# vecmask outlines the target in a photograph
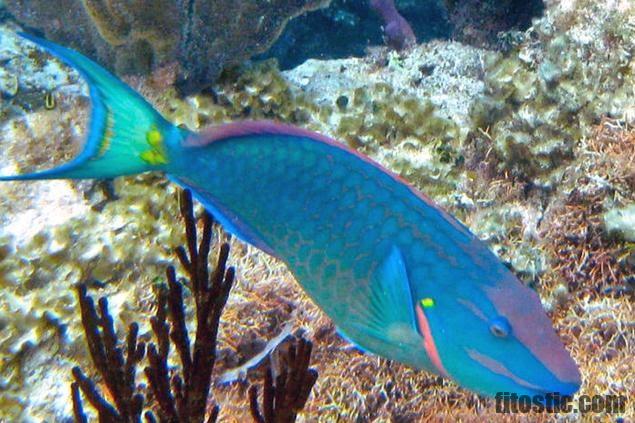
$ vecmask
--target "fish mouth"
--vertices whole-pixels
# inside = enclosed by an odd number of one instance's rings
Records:
[[[579,373],[576,370],[577,378],[572,381],[562,381],[554,374],[550,372],[552,381],[546,386],[543,384],[537,384],[515,374],[502,363],[474,349],[464,348],[469,357],[489,371],[504,377],[510,380],[518,386],[523,388],[528,391],[538,394],[551,394],[555,397],[568,397],[573,395],[580,387]]]

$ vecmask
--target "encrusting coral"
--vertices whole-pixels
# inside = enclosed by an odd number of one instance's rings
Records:
[[[500,166],[514,175],[541,185],[551,186],[559,181],[561,165],[573,160],[573,148],[576,141],[587,135],[602,116],[620,117],[622,113],[632,114],[632,88],[635,83],[635,25],[631,24],[635,17],[635,7],[613,2],[610,6],[591,1],[576,1],[575,9],[567,10],[565,5],[555,5],[546,12],[547,16],[530,28],[514,50],[505,54],[490,56],[484,69],[486,94],[472,106],[472,116],[476,137],[479,129],[484,130],[491,141],[493,150],[501,160]]]
[[[542,0],[444,0],[448,13],[448,18],[453,28],[453,38],[464,43],[481,47],[498,47],[500,34],[509,31],[523,31],[531,25],[532,18],[539,17],[545,8]]]

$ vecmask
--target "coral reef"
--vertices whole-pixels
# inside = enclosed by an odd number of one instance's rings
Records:
[[[308,62],[282,74],[272,62],[229,69],[209,91],[179,99],[173,89],[158,88],[151,79],[128,79],[169,117],[193,129],[240,118],[273,118],[302,125],[339,138],[403,175],[458,217],[539,293],[560,335],[581,367],[584,382],[580,395],[633,393],[635,343],[633,297],[635,251],[622,217],[634,201],[633,159],[635,108],[633,88],[633,2],[614,0],[600,4],[583,0],[545,3],[546,13],[524,34],[514,36],[505,52],[490,52],[452,42],[433,41],[401,53],[375,48],[364,58]],[[107,295],[119,331],[152,315],[152,290],[175,246],[186,242],[171,222],[178,211],[170,198],[174,188],[155,175],[115,180],[119,200],[107,202],[100,213],[90,207],[102,198],[84,197],[88,185],[75,183],[2,184],[0,204],[0,302],[2,385],[0,414],[7,420],[59,420],[72,414],[67,399],[70,368],[88,360],[78,341],[80,331],[73,313],[77,301],[69,292],[69,281],[99,279],[100,294]],[[397,421],[490,419],[551,421],[555,419],[633,420],[632,406],[620,415],[570,413],[558,415],[500,416],[491,401],[459,389],[451,382],[355,351],[338,336],[330,322],[297,287],[284,265],[233,239],[229,265],[237,266],[240,276],[225,309],[219,333],[216,373],[248,364],[289,322],[307,328],[314,342],[312,361],[320,376],[299,419],[334,421]],[[29,98],[3,97],[2,106],[13,110],[1,116],[0,148],[12,157],[0,157],[5,169],[28,168],[42,159],[30,152],[51,134],[53,144],[71,144],[77,140],[81,124],[73,114],[69,96],[59,94],[55,110],[45,110],[39,98],[27,114]],[[220,419],[244,421],[251,417],[244,401],[246,382],[214,387],[215,401],[221,406]],[[25,50],[25,68],[17,73],[19,86],[36,69],[59,69],[63,84],[54,91],[83,92],[74,75],[55,63]],[[147,342],[149,329],[140,324],[140,339]],[[253,384],[257,369],[247,372],[247,382]],[[52,84],[47,77],[36,82]],[[29,49],[17,43],[13,49]]]
[[[65,0],[61,2],[10,0],[6,6],[21,24],[31,28],[39,28],[49,39],[71,47],[91,57],[97,58],[100,63],[120,74],[145,73],[177,57],[180,67],[179,87],[187,94],[209,85],[220,73],[225,66],[241,62],[255,54],[265,51],[277,38],[288,20],[304,12],[328,5],[329,0],[278,0],[262,3],[229,1],[171,0],[129,2],[113,0]],[[64,22],[74,22],[65,26]]]
[[[553,241],[548,244],[553,256],[553,268],[559,272],[569,291],[581,293],[594,297],[604,294],[621,295],[635,295],[635,256],[632,243],[626,236],[616,237],[606,230],[618,229],[605,224],[606,217],[622,212],[622,205],[635,203],[635,194],[633,158],[635,154],[635,132],[620,125],[619,121],[605,120],[593,130],[592,136],[582,144],[581,149],[586,159],[582,159],[578,170],[566,176],[552,205],[546,212],[547,221],[545,237]],[[622,228],[625,236],[631,228]]]
[[[523,31],[530,27],[533,18],[537,18],[541,16],[544,10],[543,0],[498,0],[443,0],[448,10],[448,18],[452,26],[452,38],[464,43],[481,47],[500,47],[501,41],[499,37],[501,33],[511,31]]]
[[[276,58],[284,71],[300,65],[309,59],[323,60],[365,56],[367,49],[382,45],[382,23],[378,15],[370,9],[367,1],[332,0],[329,7],[293,19],[287,26],[280,37],[267,52],[256,58]],[[419,42],[426,42],[435,39],[449,39],[450,29],[443,4],[435,0],[397,0],[395,4],[400,13],[409,24]]]
[[[87,422],[81,398],[82,394],[95,409],[100,421],[115,422],[139,422],[143,413],[147,422],[216,422],[220,409],[209,397],[216,354],[216,345],[219,325],[234,279],[234,269],[227,266],[230,245],[225,243],[220,247],[217,263],[210,272],[208,262],[211,249],[213,220],[208,213],[203,213],[203,229],[199,245],[190,191],[185,191],[180,195],[181,209],[187,240],[187,250],[181,246],[176,249],[176,255],[190,278],[184,282],[177,281],[175,269],[169,265],[166,272],[168,287],[162,286],[158,289],[156,314],[150,320],[156,343],[139,342],[139,325],[133,322],[129,326],[124,346],[119,342],[106,298],[99,299],[99,312],[95,307],[93,299],[87,295],[87,286],[81,283],[77,288],[83,326],[92,361],[106,388],[109,400],[100,392],[95,383],[77,366],[73,368],[74,381],[71,385],[74,418],[79,422]],[[259,410],[256,385],[252,385],[249,391],[251,413],[256,422],[292,423],[304,406],[317,379],[317,371],[309,368],[312,346],[311,341],[301,338],[287,345],[287,354],[277,352],[275,360],[271,359],[265,375],[262,414]],[[196,323],[195,339],[191,342],[188,334],[184,296],[184,286],[191,292]],[[145,398],[145,385],[136,385],[136,370],[146,354],[148,364],[144,370],[149,386],[149,399]],[[179,359],[178,372],[170,363],[171,345]],[[275,378],[272,362],[276,361]]]
[[[486,95],[472,106],[473,125],[487,132],[480,135],[490,139],[495,153],[499,156],[502,168],[521,178],[532,181],[538,185],[551,186],[559,181],[561,165],[572,160],[574,144],[581,138],[588,135],[592,127],[605,115],[618,117],[631,115],[635,64],[633,57],[635,49],[635,27],[629,22],[635,19],[635,9],[631,6],[623,10],[618,2],[611,5],[600,5],[594,2],[578,1],[574,10],[566,10],[562,4],[549,9],[546,18],[538,22],[529,30],[524,41],[511,53],[491,57],[486,64],[485,75]]]

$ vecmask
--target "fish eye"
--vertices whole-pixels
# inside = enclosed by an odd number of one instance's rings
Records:
[[[490,320],[489,327],[491,333],[495,336],[500,338],[504,338],[508,336],[511,331],[510,325],[508,321],[504,316],[498,316]]]

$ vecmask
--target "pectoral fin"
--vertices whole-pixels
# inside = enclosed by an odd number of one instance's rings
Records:
[[[405,263],[400,250],[396,247],[392,247],[388,255],[377,268],[370,282],[370,298],[361,298],[351,303],[351,330],[347,330],[347,334],[359,333],[385,343],[393,344],[397,343],[402,344],[408,343],[413,339],[412,335],[417,333],[413,299]],[[358,337],[350,337],[356,342]]]

